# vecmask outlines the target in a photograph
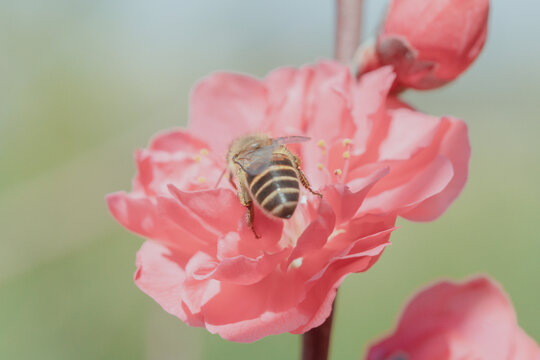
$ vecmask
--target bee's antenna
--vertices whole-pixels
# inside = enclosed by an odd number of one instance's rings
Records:
[[[224,168],[215,185],[214,188],[217,188],[223,177],[226,171],[226,168]]]

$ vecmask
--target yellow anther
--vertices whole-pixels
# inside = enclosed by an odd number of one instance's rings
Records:
[[[342,155],[344,159],[349,159],[350,157],[350,153],[349,151],[345,151]]]
[[[342,143],[343,143],[343,146],[347,146],[351,144],[352,143],[351,139],[345,138],[347,139],[344,139]]]
[[[203,148],[203,149],[200,150],[200,154],[204,156],[207,155],[208,155],[209,152],[208,149]]]
[[[321,139],[321,140],[318,141],[317,146],[322,149],[323,149],[327,146],[326,145],[325,141]]]
[[[336,169],[335,171],[334,169],[334,174],[338,176],[340,176],[342,174],[342,170],[340,169]]]
[[[321,170],[325,167],[324,166],[322,163],[318,163],[317,166],[318,169]]]
[[[198,176],[197,182],[201,184],[206,182],[206,181],[205,177],[200,176],[199,178]]]
[[[194,158],[194,159],[196,162],[200,162],[201,161],[201,157],[198,155],[197,154]]]

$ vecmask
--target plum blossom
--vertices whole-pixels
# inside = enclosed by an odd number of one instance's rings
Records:
[[[360,66],[364,71],[387,65],[393,66],[397,74],[396,85],[400,87],[406,87],[425,90],[439,87],[455,79],[471,65],[480,53],[486,40],[489,9],[489,0],[392,0],[385,21],[373,47],[366,47],[362,55]]]
[[[540,360],[540,348],[517,324],[516,315],[510,300],[501,287],[487,277],[477,277],[463,283],[443,281],[434,284],[416,294],[407,304],[393,333],[385,338],[380,340],[369,349],[367,360],[430,359],[453,360],[471,360],[482,359],[505,360]]]
[[[466,125],[458,119],[424,115],[388,94],[396,75],[391,67],[384,67],[355,79],[346,66],[329,61],[298,68],[279,68],[261,80],[241,74],[215,73],[199,82],[191,95],[189,128],[166,131],[155,136],[147,148],[136,152],[137,173],[131,193],[119,192],[108,195],[107,202],[112,215],[129,230],[147,239],[137,254],[136,285],[170,313],[192,326],[200,326],[229,340],[243,342],[255,341],[265,336],[284,332],[303,333],[323,323],[330,313],[337,288],[348,274],[366,271],[376,262],[389,242],[397,216],[418,221],[430,221],[441,215],[459,194],[467,179],[470,150]],[[288,220],[269,219],[256,207],[254,226],[261,239],[256,238],[246,223],[246,211],[229,181],[218,181],[223,170],[228,146],[237,136],[263,131],[272,137],[299,135],[312,137],[310,142],[288,145],[303,161],[302,167],[313,188],[323,194],[322,200],[304,190],[294,215]]]

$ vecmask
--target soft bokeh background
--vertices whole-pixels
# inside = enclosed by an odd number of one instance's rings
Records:
[[[151,135],[161,129],[185,124],[189,92],[195,81],[211,71],[224,68],[262,76],[279,65],[298,65],[332,55],[334,8],[331,0],[227,1],[56,0],[0,2],[0,303],[0,359],[256,359],[298,358],[300,337],[287,334],[270,337],[250,345],[230,343],[199,328],[190,328],[171,316],[135,287],[132,281],[135,253],[143,240],[125,231],[108,215],[104,200],[105,193],[128,188],[134,172],[133,149],[145,146]],[[421,224],[401,221],[402,228],[392,235],[393,244],[369,273],[350,276],[340,289],[331,353],[334,359],[358,358],[370,340],[391,329],[403,303],[417,288],[442,276],[460,279],[476,273],[488,273],[501,282],[514,301],[522,328],[540,342],[540,237],[536,229],[540,215],[540,48],[538,44],[540,2],[495,0],[492,7],[489,40],[481,57],[463,77],[444,89],[427,93],[406,93],[406,98],[419,108],[435,115],[452,114],[468,121],[473,149],[470,180],[463,194],[443,217],[433,223]],[[382,13],[385,1],[367,0],[365,33],[372,36]]]

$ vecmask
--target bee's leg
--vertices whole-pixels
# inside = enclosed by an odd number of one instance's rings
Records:
[[[299,157],[293,154],[287,149],[286,151],[288,152],[290,156],[294,159],[295,167],[299,176],[299,178],[303,186],[309,191],[313,194],[318,196],[322,199],[322,194],[313,190],[310,185],[308,180],[305,175],[301,169],[301,161]]]
[[[253,233],[256,238],[261,238],[261,237],[256,231],[254,227],[254,206],[252,202],[253,201],[250,201],[247,206],[248,208],[247,221],[248,225],[251,229]]]
[[[302,171],[298,165],[296,168],[299,175],[300,180],[303,186],[309,191],[313,194],[318,196],[318,197],[322,198],[323,196],[322,194],[318,192],[313,190],[310,185],[305,175]]]
[[[245,174],[239,171],[238,176],[240,188],[238,191],[238,195],[242,205],[248,208],[247,219],[247,224],[251,229],[256,238],[260,238],[256,231],[254,227],[254,206],[249,193],[248,188],[246,183]]]

